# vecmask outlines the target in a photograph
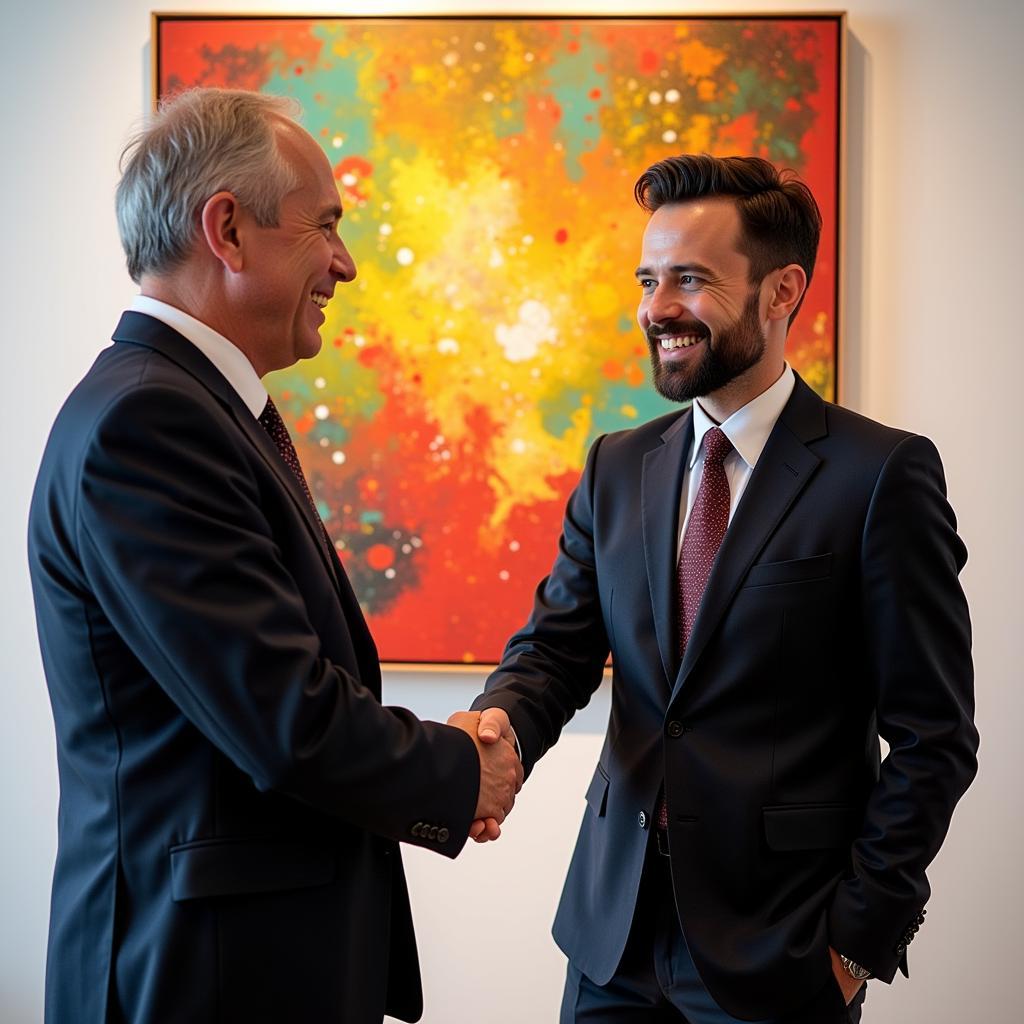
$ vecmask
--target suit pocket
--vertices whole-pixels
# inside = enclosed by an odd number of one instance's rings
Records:
[[[596,768],[593,777],[586,793],[586,802],[598,817],[605,816],[609,780],[599,762]]]
[[[267,839],[217,839],[196,841],[170,847],[172,899],[176,902],[213,897],[278,891],[324,885],[334,880],[336,873],[336,855],[332,849],[291,841]]]
[[[780,852],[807,850],[841,848],[851,843],[859,822],[859,816],[853,807],[847,804],[812,804],[808,805],[784,805],[763,807],[763,815],[766,841],[770,849]]]
[[[744,584],[746,588],[801,582],[827,578],[831,573],[832,553],[827,553],[811,557],[777,562],[756,564],[749,570]]]

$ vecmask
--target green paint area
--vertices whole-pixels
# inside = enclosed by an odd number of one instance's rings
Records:
[[[582,389],[565,389],[554,395],[545,398],[538,404],[543,428],[548,435],[558,438],[564,435],[572,425],[572,413],[581,407],[583,397],[586,392]]]
[[[362,365],[354,355],[355,345],[348,344],[353,354],[347,355],[330,344],[324,330],[325,343],[319,355],[311,361],[302,361],[289,368],[270,374],[266,382],[274,395],[290,392],[292,397],[281,406],[282,416],[293,421],[329,396],[342,396],[357,407],[357,413],[350,408],[345,417],[351,424],[371,419],[381,410],[385,402],[375,371]],[[332,422],[322,421],[315,430],[345,430],[338,443],[348,439],[350,431]],[[321,376],[325,382],[324,389],[317,389],[311,382]],[[334,434],[313,432],[312,437],[327,436],[329,440],[335,440]]]
[[[280,66],[268,79],[263,91],[295,98],[302,105],[303,115],[301,121],[306,130],[323,145],[333,165],[347,156],[365,156],[370,146],[370,125],[374,116],[373,98],[362,95],[360,76],[363,67],[373,61],[375,55],[367,48],[355,48],[343,59],[337,58],[329,49],[337,37],[322,26],[314,26],[313,35],[323,39],[323,48],[317,62],[311,64],[302,75],[282,74]],[[335,149],[330,142],[336,134],[344,137],[343,147]],[[321,69],[316,65],[323,61],[331,63],[330,69]]]
[[[607,96],[609,87],[608,74],[600,75],[594,70],[596,64],[608,64],[607,53],[587,34],[568,37],[579,45],[576,53],[566,51],[553,62],[548,72],[551,94],[562,110],[556,135],[565,148],[565,165],[567,177],[574,182],[582,181],[585,173],[579,158],[586,152],[595,147],[601,136],[600,108],[601,100],[590,97],[592,90],[599,89],[602,96]]]
[[[324,421],[318,421],[317,425],[310,431],[309,436],[311,440],[318,443],[325,440],[329,443],[323,447],[332,446],[342,446],[349,440],[351,433],[345,426],[335,421],[329,419]]]
[[[681,410],[685,406],[669,401],[656,392],[648,381],[641,388],[635,388],[625,384],[609,386],[602,396],[603,400],[600,407],[594,409],[590,435],[587,440],[588,447],[599,435],[633,428],[666,413]],[[623,406],[631,406],[637,413],[635,418],[624,413]]]

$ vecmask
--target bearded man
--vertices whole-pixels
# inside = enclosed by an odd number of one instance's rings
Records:
[[[614,665],[610,722],[554,927],[555,939],[570,960],[561,1021],[812,1024],[860,1020],[867,978],[891,983],[922,921],[929,892],[925,871],[945,836],[954,807],[976,772],[969,617],[958,576],[967,556],[946,498],[941,462],[932,442],[822,401],[785,362],[785,339],[813,271],[822,218],[806,185],[757,158],[681,156],[652,165],[638,180],[635,197],[651,215],[643,237],[638,320],[650,346],[655,386],[666,398],[693,404],[637,428],[597,438],[567,509],[556,562],[537,592],[533,611],[475,704],[484,741],[517,738],[526,776],[599,685],[609,651]]]

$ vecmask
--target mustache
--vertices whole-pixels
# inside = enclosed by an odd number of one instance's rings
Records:
[[[656,344],[659,338],[663,336],[673,336],[692,335],[703,338],[710,338],[710,331],[705,324],[699,321],[670,320],[662,322],[651,322],[645,332],[648,341]]]

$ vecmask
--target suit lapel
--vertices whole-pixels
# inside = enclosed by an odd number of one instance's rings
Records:
[[[692,412],[688,411],[673,423],[661,437],[662,443],[645,454],[643,459],[641,490],[643,543],[658,647],[665,675],[666,689],[670,692],[679,668],[679,639],[677,621],[676,551],[678,539],[680,496],[684,469],[692,441]]]
[[[824,402],[797,376],[793,393],[773,429],[749,480],[715,561],[673,689],[673,700],[681,689],[732,600],[751,564],[784,517],[819,465],[821,460],[806,447],[807,443],[827,433]]]
[[[113,335],[113,340],[146,346],[160,352],[185,370],[216,396],[227,407],[239,428],[257,449],[290,497],[318,548],[325,567],[333,579],[341,597],[345,597],[345,589],[355,600],[350,587],[343,587],[335,566],[340,564],[329,547],[322,528],[294,475],[283,461],[272,440],[231,385],[198,348],[163,322],[144,314],[129,311],[124,313]]]

